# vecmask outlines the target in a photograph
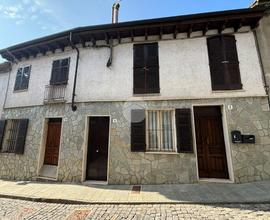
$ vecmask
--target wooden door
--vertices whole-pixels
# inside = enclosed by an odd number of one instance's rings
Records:
[[[194,107],[195,124],[196,134],[197,151],[199,174],[199,178],[220,178],[225,179],[229,178],[228,171],[226,155],[224,139],[223,132],[222,119],[221,110],[219,106],[212,106],[208,107]]]
[[[61,126],[62,120],[60,119],[49,119],[48,126],[47,136],[46,147],[45,151],[44,164],[49,165],[58,165],[59,151],[60,142],[61,130]]]
[[[86,180],[98,180],[107,181],[107,175],[108,153],[109,130],[109,117],[90,117],[89,128],[88,144],[87,163],[86,176]]]

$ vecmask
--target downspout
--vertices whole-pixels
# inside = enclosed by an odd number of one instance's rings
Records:
[[[10,68],[8,75],[8,80],[6,89],[4,101],[3,106],[3,111],[5,109],[6,103],[8,92],[10,81],[10,77],[12,69],[12,65],[10,64],[11,65]]]
[[[75,70],[74,81],[73,85],[72,100],[71,107],[73,112],[75,112],[77,110],[77,106],[75,104],[76,88],[77,78],[78,66],[80,54],[79,50],[76,46],[72,41],[72,32],[70,32],[69,41],[70,44],[73,50],[74,48],[77,52],[76,65]]]
[[[262,60],[262,56],[260,51],[258,38],[256,30],[253,30],[253,32],[255,40],[256,48],[258,56],[261,69],[262,73],[262,77],[265,91],[267,96],[269,108],[270,108],[270,104],[269,91],[269,85],[267,84],[266,75]]]

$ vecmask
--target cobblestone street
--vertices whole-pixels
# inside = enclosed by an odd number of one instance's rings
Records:
[[[190,204],[164,205],[160,204],[150,205],[73,205],[59,204],[35,202],[19,200],[8,199],[0,198],[0,219],[3,220],[38,219],[50,220],[55,219],[75,220],[94,219],[162,219],[270,219],[270,204],[257,204],[253,205],[249,204],[211,205],[194,205]]]

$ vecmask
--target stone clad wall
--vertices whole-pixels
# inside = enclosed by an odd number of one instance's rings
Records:
[[[78,111],[72,112],[69,105],[60,105],[41,106],[24,108],[6,109],[3,114],[3,118],[29,118],[30,120],[24,155],[4,154],[0,152],[0,178],[17,179],[30,179],[35,180],[37,176],[37,170],[38,158],[41,146],[42,128],[44,124],[44,118],[55,117],[63,117],[62,135],[58,171],[58,180],[66,182],[80,182],[82,177],[83,167],[83,149],[85,145],[85,125],[87,116],[94,115],[111,115],[111,122],[110,137],[109,160],[109,184],[151,184],[174,183],[192,183],[197,182],[197,177],[196,158],[195,154],[163,154],[135,153],[130,151],[130,113],[131,109],[142,108],[190,108],[195,104],[225,104],[228,132],[230,136],[230,131],[237,129],[246,134],[255,134],[256,138],[256,144],[230,144],[235,181],[238,182],[244,182],[258,180],[270,179],[270,139],[268,135],[270,131],[270,113],[267,109],[266,98],[238,98],[236,99],[202,100],[162,101],[134,102],[118,102],[86,103],[78,104]],[[229,111],[227,105],[232,105],[233,109]]]

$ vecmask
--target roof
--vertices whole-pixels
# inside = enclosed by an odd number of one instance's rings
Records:
[[[2,73],[6,73],[10,71],[11,70],[11,66],[10,62],[3,62],[5,63],[0,63],[0,75]]]
[[[175,39],[178,33],[187,33],[188,38],[193,31],[202,31],[204,35],[209,30],[214,29],[218,29],[220,33],[226,28],[234,28],[235,33],[242,26],[250,26],[254,29],[264,14],[264,9],[260,8],[250,8],[246,9],[243,9],[206,13],[169,17],[145,20],[141,20],[111,24],[107,24],[92,26],[80,27],[30,41],[13,46],[0,50],[2,57],[10,61],[14,61],[15,59],[28,58],[31,56],[35,56],[39,53],[45,54],[48,50],[53,52],[57,49],[64,50],[65,46],[69,46],[70,33],[72,33],[72,40],[74,44],[81,43],[84,47],[86,42],[92,42],[94,45],[97,40],[105,40],[108,44],[110,39],[118,39],[120,44],[122,38],[131,38],[133,42],[134,37],[144,36],[147,41],[148,36],[155,35],[159,35],[161,39],[163,34],[173,34]]]

